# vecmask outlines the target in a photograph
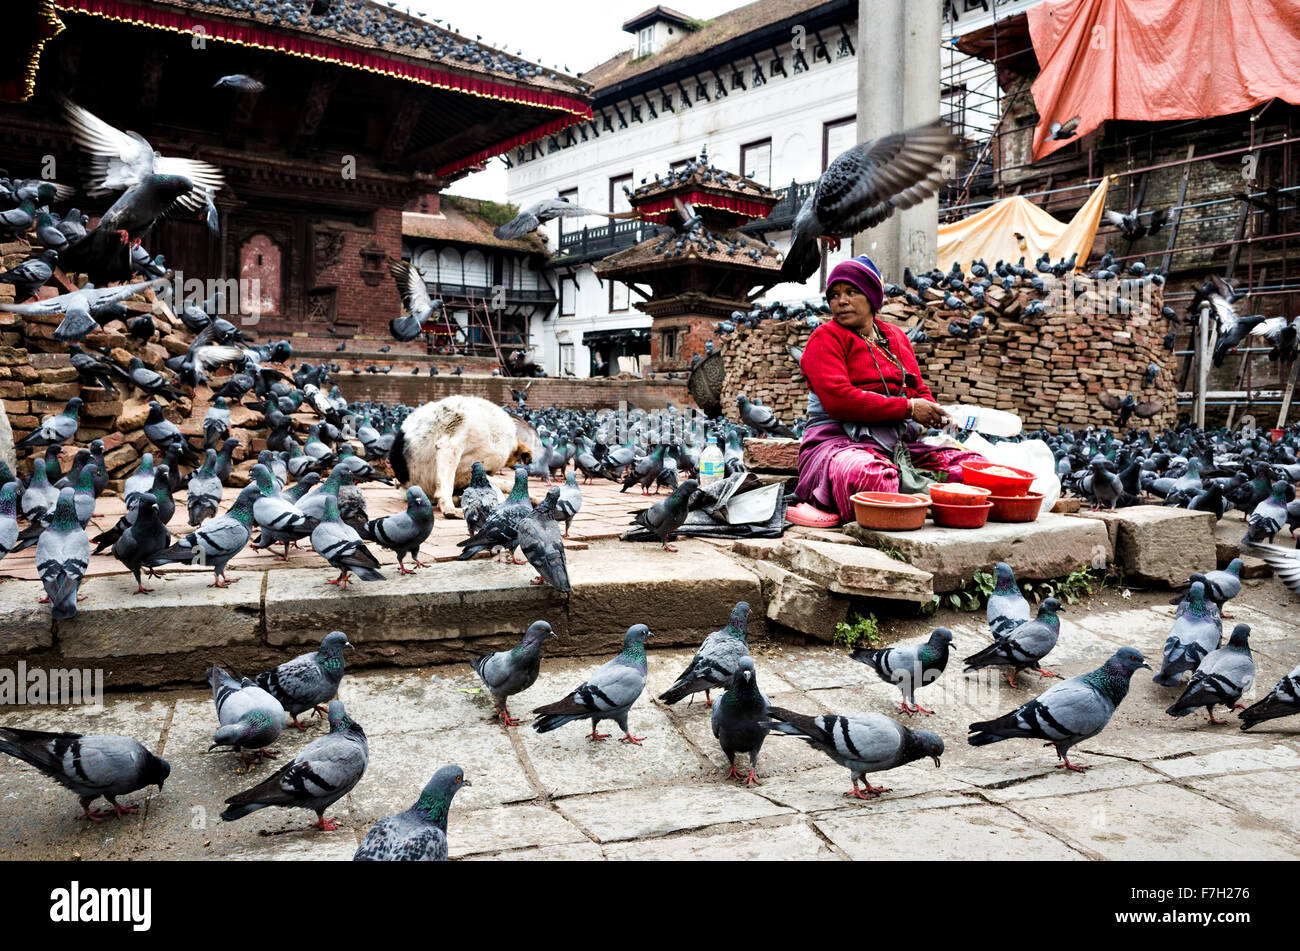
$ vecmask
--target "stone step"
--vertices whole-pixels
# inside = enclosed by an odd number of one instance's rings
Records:
[[[852,523],[844,530],[867,546],[892,549],[902,554],[910,565],[933,575],[933,590],[940,593],[954,591],[973,579],[974,570],[990,570],[997,561],[1008,562],[1018,579],[1046,579],[1066,576],[1082,566],[1106,567],[1113,558],[1114,548],[1111,536],[1097,520],[1047,513],[1030,523],[988,523],[980,529],[943,528],[929,524],[918,530],[909,532],[878,531]]]
[[[934,590],[930,573],[894,559],[873,548],[800,538],[789,538],[771,554],[771,561],[838,594],[863,597],[871,597],[925,603],[932,598]]]
[[[1176,586],[1185,582],[1190,574],[1209,570],[1217,564],[1214,517],[1212,513],[1155,505],[1125,507],[1112,512],[1080,512],[1079,520],[1096,520],[1105,523],[1115,554],[1115,559],[1122,569],[1126,580],[1138,583]]]

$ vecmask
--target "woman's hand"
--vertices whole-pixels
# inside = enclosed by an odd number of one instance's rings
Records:
[[[911,408],[912,418],[925,427],[938,427],[948,421],[948,416],[938,404],[924,399],[916,398],[911,401]]]

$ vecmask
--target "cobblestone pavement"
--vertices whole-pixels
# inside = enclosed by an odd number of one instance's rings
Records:
[[[141,814],[97,824],[77,820],[74,796],[10,757],[0,757],[0,859],[349,858],[373,820],[408,807],[437,766],[457,762],[472,782],[454,801],[449,826],[452,857],[459,859],[878,859],[882,858],[1279,859],[1300,857],[1300,718],[1282,719],[1244,734],[1233,724],[1211,727],[1200,713],[1175,721],[1162,713],[1176,692],[1155,686],[1142,670],[1109,728],[1074,751],[1092,769],[1083,775],[1056,769],[1054,752],[1035,741],[1014,740],[976,749],[965,743],[967,723],[1011,710],[1045,687],[1032,673],[1015,689],[991,675],[963,675],[957,662],[918,698],[937,714],[921,719],[947,741],[941,769],[925,759],[871,779],[893,789],[871,803],[845,799],[849,774],[795,738],[771,736],[759,761],[760,786],[749,790],[724,780],[725,760],[711,734],[703,702],[665,707],[650,698],[666,689],[691,655],[685,650],[650,651],[650,685],[631,713],[632,729],[647,738],[643,747],[587,741],[580,723],[546,735],[490,724],[491,705],[467,665],[346,675],[340,695],[369,737],[372,758],[362,783],[332,811],[342,828],[333,834],[309,830],[310,812],[267,809],[232,824],[217,820],[224,798],[266,776],[272,764],[241,773],[230,752],[206,753],[216,721],[208,693],[196,691],[109,695],[102,714],[54,708],[0,711],[6,726],[131,734],[171,762],[167,787],[125,797]],[[808,712],[897,711],[897,692],[836,648],[754,644],[760,687],[780,706]],[[1070,607],[1048,666],[1068,676],[1088,671],[1125,643],[1137,646],[1156,665],[1174,613],[1166,595],[1107,592]],[[1257,699],[1300,660],[1295,598],[1273,579],[1251,583],[1231,607],[1231,621],[1249,623],[1258,671]],[[601,658],[545,659],[539,683],[510,704],[517,715],[564,695]],[[942,614],[936,621],[953,628],[958,659],[989,642],[981,614]],[[305,736],[288,729],[277,745],[281,763],[324,729],[315,720]],[[909,638],[923,635],[932,621],[901,624]]]

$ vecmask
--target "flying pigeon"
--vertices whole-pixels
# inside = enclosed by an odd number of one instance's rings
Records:
[[[459,766],[449,765],[439,769],[424,788],[417,802],[405,812],[378,820],[367,833],[354,856],[354,861],[446,861],[448,856],[446,826],[451,800],[460,788],[472,785]]]
[[[324,813],[331,805],[348,794],[365,774],[369,756],[368,742],[361,726],[347,716],[342,701],[334,700],[329,705],[330,733],[311,742],[293,760],[257,786],[224,800],[231,807],[220,813],[223,820],[234,821],[268,806],[312,809],[319,819],[309,827],[325,831],[338,830],[336,819],[325,820]]]
[[[498,717],[505,727],[518,726],[520,721],[511,717],[508,711],[508,700],[510,696],[525,691],[535,683],[540,670],[541,647],[545,639],[556,636],[548,622],[537,620],[529,627],[519,645],[511,650],[476,656],[469,662],[492,694]]]
[[[647,668],[644,642],[652,634],[645,624],[635,624],[626,631],[623,651],[619,655],[592,673],[590,677],[562,700],[537,708],[533,712],[539,715],[532,727],[539,733],[550,732],[570,722],[591,719],[593,727],[588,739],[605,740],[609,734],[599,734],[596,729],[601,720],[613,720],[625,734],[620,741],[640,745],[645,738],[633,736],[628,729],[628,712],[642,692],[646,682]]]
[[[493,235],[500,240],[514,240],[537,229],[542,224],[559,217],[574,217],[595,216],[623,219],[639,217],[636,212],[612,212],[592,210],[574,205],[563,198],[541,200],[523,209],[510,221],[504,225],[494,228]]]
[[[125,736],[113,735],[85,735],[69,732],[53,733],[0,726],[0,751],[19,758],[78,795],[83,811],[79,817],[98,822],[108,815],[120,816],[137,812],[137,807],[118,804],[116,798],[154,784],[161,790],[171,771],[168,762],[155,756],[140,743]],[[90,803],[102,795],[113,808],[113,812],[89,810]]]
[[[952,631],[943,627],[937,627],[925,643],[876,650],[859,648],[850,653],[851,658],[874,669],[882,682],[894,684],[899,688],[903,698],[900,702],[900,712],[910,715],[917,713],[934,713],[915,702],[915,689],[936,681],[945,669],[952,640]]]
[[[399,341],[408,342],[416,339],[421,335],[423,325],[434,317],[435,313],[442,309],[442,300],[431,300],[422,272],[414,265],[405,261],[390,262],[389,270],[396,282],[407,316],[394,318],[390,322],[390,334]],[[339,350],[344,348],[340,343]]]
[[[1245,731],[1265,721],[1300,713],[1300,666],[1297,666],[1274,686],[1268,695],[1240,712],[1239,717],[1242,721],[1241,729]]]
[[[1122,647],[1103,666],[1091,672],[1065,680],[1014,710],[994,720],[971,723],[968,741],[972,746],[981,746],[1016,737],[1043,739],[1054,745],[1061,760],[1057,767],[1081,772],[1091,767],[1071,764],[1068,759],[1069,748],[1102,732],[1128,691],[1132,675],[1139,668],[1151,669],[1140,652],[1130,647]]]

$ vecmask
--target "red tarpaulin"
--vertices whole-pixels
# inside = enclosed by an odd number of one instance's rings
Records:
[[[1034,136],[1034,158],[1039,159],[1074,140],[1050,139],[1049,124],[1080,116],[1077,133],[1080,137],[1109,119],[1156,121],[1213,117],[1242,111],[1276,97],[1300,105],[1300,2],[1293,0],[1049,0],[1027,10],[1030,34],[1041,71],[1031,90],[1041,119]]]

